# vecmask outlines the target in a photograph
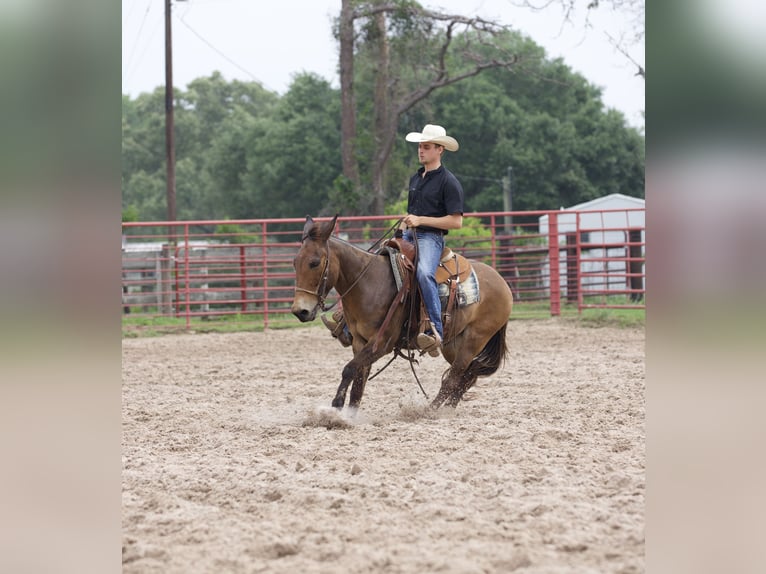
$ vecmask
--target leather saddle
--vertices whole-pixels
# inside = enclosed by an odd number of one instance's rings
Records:
[[[445,247],[440,257],[440,262],[435,275],[437,284],[447,283],[451,281],[461,282],[466,280],[471,275],[472,267],[469,261],[463,256],[452,251],[449,247]],[[405,256],[414,266],[415,248],[414,244],[399,238],[394,238],[387,241],[384,245],[389,248],[395,249]]]
[[[447,303],[443,310],[443,328],[445,341],[450,339],[450,332],[452,324],[452,317],[458,304],[456,297],[458,284],[466,280],[471,276],[473,269],[469,261],[463,256],[446,247],[442,252],[435,276],[437,284],[446,284],[448,288]],[[395,237],[385,242],[384,247],[389,253],[399,253],[398,257],[392,255],[392,265],[400,292],[396,298],[389,313],[390,316],[397,303],[403,303],[410,291],[417,288],[414,271],[415,245],[403,239]],[[422,308],[419,316],[410,316],[408,323],[413,325],[420,324],[427,315]],[[387,317],[386,325],[390,317]]]

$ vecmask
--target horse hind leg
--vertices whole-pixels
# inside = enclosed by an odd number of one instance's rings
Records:
[[[466,372],[460,378],[456,390],[447,401],[447,405],[455,408],[462,399],[465,394],[473,385],[476,381],[478,377],[477,375]]]
[[[469,361],[464,354],[453,361],[452,366],[443,377],[440,390],[431,405],[434,408],[438,408],[445,403],[449,406],[456,407],[467,390],[471,388],[478,378],[494,374],[503,362],[507,352],[506,341],[506,326],[502,326],[487,342],[478,354]],[[466,347],[462,346],[463,354]]]
[[[443,404],[455,409],[465,393],[477,380],[477,375],[467,371],[460,373],[451,368],[447,372],[443,378],[439,392],[432,402],[431,407],[438,410]]]

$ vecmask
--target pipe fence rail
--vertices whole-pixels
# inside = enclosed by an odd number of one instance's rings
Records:
[[[185,329],[202,329],[211,322],[256,322],[267,328],[295,323],[289,310],[294,294],[294,274],[292,262],[298,250],[305,219],[220,220],[165,222],[131,222],[122,224],[122,299],[123,321],[137,325],[162,325]],[[493,266],[507,280],[515,299],[513,317],[554,316],[564,313],[576,314],[591,308],[645,308],[645,237],[644,208],[589,211],[488,212],[465,214],[463,229],[449,233],[446,244],[455,251]],[[373,248],[398,219],[391,216],[339,217],[335,232],[342,238],[365,249]],[[338,297],[333,291],[329,300]]]

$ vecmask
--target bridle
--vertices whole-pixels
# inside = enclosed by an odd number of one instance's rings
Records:
[[[327,286],[329,278],[330,244],[331,236],[326,242],[325,264],[317,287],[314,291],[303,288],[296,285],[294,290],[303,292],[317,297],[317,303],[314,308],[318,307],[324,312],[331,310],[340,301],[355,287],[368,270],[374,259],[370,259],[365,266],[344,293],[339,294],[339,299],[330,305],[325,305],[325,298],[330,290]],[[395,228],[399,225],[403,218],[392,225],[387,232],[366,251],[370,252]],[[301,238],[301,244],[309,237],[309,234],[304,234]]]
[[[348,288],[343,293],[339,293],[339,298],[335,302],[328,306],[325,303],[325,298],[330,290],[327,286],[329,278],[329,271],[330,251],[329,247],[331,238],[329,238],[326,243],[325,264],[317,287],[314,291],[303,288],[296,285],[294,290],[303,292],[317,297],[317,303],[314,308],[318,307],[324,312],[331,310],[334,307],[356,286],[369,269],[375,259],[370,259]],[[302,239],[302,241],[306,239],[305,235]]]
[[[318,307],[324,312],[328,311],[334,307],[340,301],[355,287],[370,267],[374,259],[370,259],[362,270],[347,289],[339,297],[334,303],[329,306],[325,305],[325,298],[329,291],[327,285],[329,278],[330,244],[331,237],[327,239],[325,247],[325,262],[319,282],[316,289],[312,291],[298,286],[296,281],[295,290],[309,294],[317,298],[317,302],[313,309]],[[393,360],[398,356],[402,356],[409,361],[411,369],[421,391],[428,400],[428,397],[412,365],[418,361],[414,357],[414,351],[408,350],[408,356],[403,354],[400,349],[397,348],[390,361],[367,380],[372,380],[390,365]],[[401,223],[403,218],[397,222],[377,241],[367,250],[370,252],[396,227]],[[304,234],[301,239],[302,244],[310,235]],[[417,248],[418,244],[415,240],[415,251],[417,259]]]
[[[328,308],[325,304],[325,299],[330,289],[327,288],[327,284],[329,279],[329,263],[330,259],[329,238],[326,242],[326,250],[324,267],[317,287],[314,291],[299,287],[296,282],[295,290],[303,292],[317,297],[317,303],[314,308],[319,307],[323,312],[332,308],[335,304],[335,303]],[[301,240],[301,243],[307,239],[309,235],[304,235]]]

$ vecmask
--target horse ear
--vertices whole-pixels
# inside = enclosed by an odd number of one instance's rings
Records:
[[[338,214],[336,214],[332,220],[324,224],[320,232],[320,236],[323,240],[327,240],[332,234],[335,228],[336,222],[338,218]]]
[[[304,238],[308,237],[309,230],[313,227],[314,223],[314,222],[313,218],[309,215],[306,216],[306,221],[303,229],[302,236]]]

